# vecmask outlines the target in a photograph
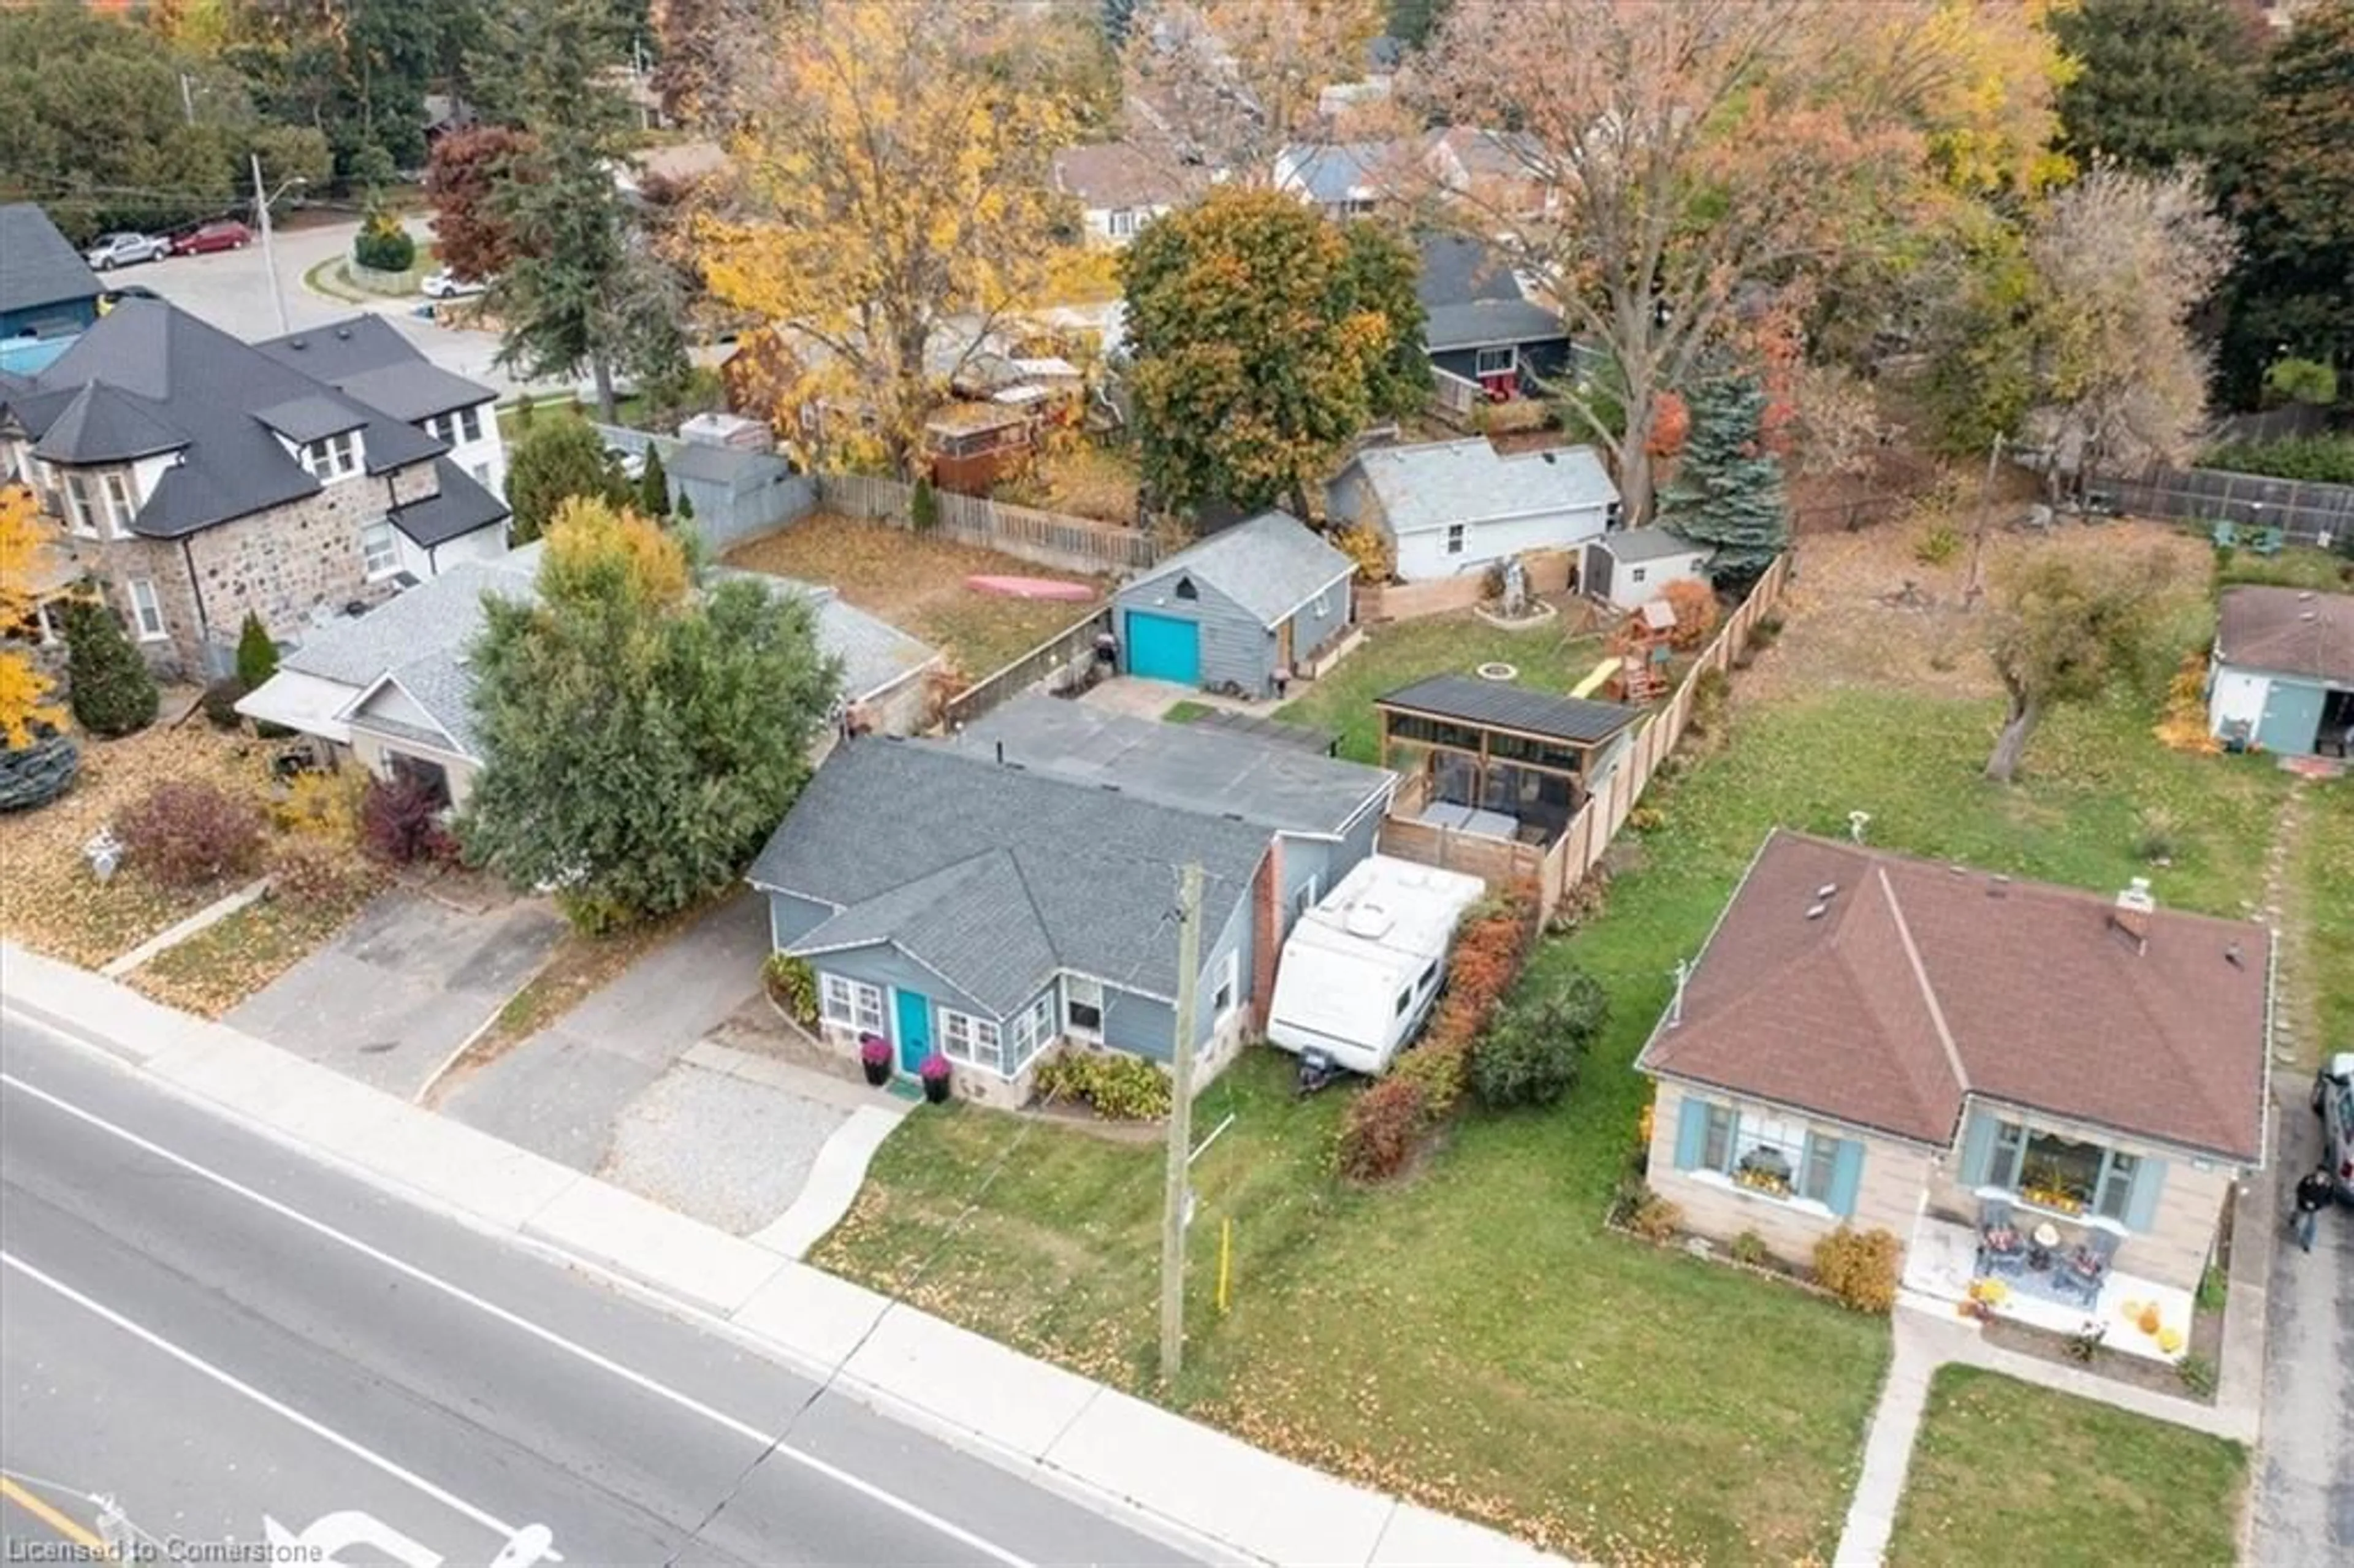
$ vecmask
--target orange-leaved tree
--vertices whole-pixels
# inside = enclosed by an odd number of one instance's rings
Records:
[[[0,627],[12,630],[27,623],[36,612],[36,571],[49,528],[40,519],[33,493],[21,484],[0,485]],[[54,684],[34,663],[28,650],[14,643],[0,649],[0,736],[8,750],[20,750],[33,744],[42,727],[62,724],[65,710],[46,701]]]

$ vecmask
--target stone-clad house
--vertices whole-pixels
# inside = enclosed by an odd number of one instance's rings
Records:
[[[507,508],[449,459],[447,441],[160,302],[129,299],[106,314],[52,365],[33,376],[0,376],[0,470],[30,484],[64,532],[76,571],[97,581],[143,650],[161,668],[204,679],[230,669],[242,621],[252,611],[280,642],[299,643],[308,630],[375,603],[455,560],[504,552]]]

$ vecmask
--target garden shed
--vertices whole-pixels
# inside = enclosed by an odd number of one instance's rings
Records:
[[[1672,581],[1707,581],[1707,566],[1713,551],[1669,528],[1654,526],[1609,532],[1585,543],[1580,580],[1585,591],[1619,608],[1632,609],[1656,599]]]

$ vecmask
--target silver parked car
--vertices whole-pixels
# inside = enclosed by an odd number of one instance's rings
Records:
[[[162,260],[170,253],[170,243],[166,238],[124,230],[102,236],[85,254],[85,260],[93,270],[105,270],[117,267]]]
[[[2331,1055],[2317,1076],[2312,1094],[2311,1106],[2322,1123],[2324,1156],[2342,1200],[2354,1202],[2354,1051]]]

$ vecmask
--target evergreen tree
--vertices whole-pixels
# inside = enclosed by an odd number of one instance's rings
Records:
[[[672,515],[673,505],[667,476],[659,450],[649,443],[637,489],[637,503],[641,514],[650,520],[660,521]]]
[[[1104,37],[1110,48],[1116,52],[1126,48],[1133,27],[1138,0],[1100,0],[1100,24]]]
[[[551,418],[534,425],[515,447],[504,485],[512,516],[510,543],[520,546],[539,538],[564,502],[579,496],[619,504],[633,499],[604,448],[602,437],[587,421],[569,416]]]
[[[2259,119],[2256,74],[2262,26],[2247,10],[2214,0],[2084,0],[2079,6],[2053,10],[2051,30],[2082,69],[2058,93],[2062,148],[2083,164],[2102,158],[2146,172],[2165,172],[2188,162],[2203,164],[2219,196],[2231,194]]]
[[[77,721],[90,734],[109,738],[130,735],[154,721],[159,707],[159,693],[144,660],[130,641],[111,608],[94,594],[69,600],[65,614],[71,709]]]
[[[1754,375],[1726,375],[1702,384],[1691,395],[1691,429],[1673,479],[1661,497],[1659,521],[1694,541],[1716,547],[1711,576],[1719,586],[1743,589],[1763,573],[1788,544],[1788,518],[1781,461],[1763,442],[1766,393]]]
[[[279,661],[278,650],[257,614],[249,611],[243,621],[237,651],[236,667],[238,680],[247,691],[259,690],[276,672]]]

